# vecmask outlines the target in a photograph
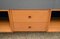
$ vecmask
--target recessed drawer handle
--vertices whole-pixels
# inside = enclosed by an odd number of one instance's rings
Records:
[[[28,26],[28,28],[31,28],[31,26]]]
[[[29,20],[31,17],[32,16],[28,16]]]

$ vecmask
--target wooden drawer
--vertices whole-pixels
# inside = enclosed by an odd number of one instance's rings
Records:
[[[14,29],[13,27],[14,31],[45,31],[49,28],[47,28],[47,23],[34,22],[14,22]]]
[[[11,10],[9,11],[11,16],[10,15],[11,22],[10,23],[13,30],[14,31],[47,31],[48,24],[50,15],[50,10]]]
[[[15,22],[47,22],[49,15],[49,10],[12,10],[13,20]]]

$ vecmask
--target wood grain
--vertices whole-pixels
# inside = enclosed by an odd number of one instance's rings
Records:
[[[13,29],[15,31],[46,31],[48,26],[48,22],[50,13],[50,10],[10,10],[12,11],[12,15],[14,24]],[[30,27],[31,27],[31,29],[27,28]],[[30,19],[29,17],[30,15]]]
[[[9,22],[5,22],[1,21],[3,22],[0,21],[0,32],[12,32],[12,31],[10,27]]]

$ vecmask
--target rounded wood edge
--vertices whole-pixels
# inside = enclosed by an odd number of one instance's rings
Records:
[[[52,9],[52,11],[60,11],[60,9]]]
[[[7,10],[0,10],[1,11],[9,11]]]
[[[12,31],[13,33],[13,26],[14,26],[13,22],[12,11],[13,10],[8,10],[9,20],[9,24]]]

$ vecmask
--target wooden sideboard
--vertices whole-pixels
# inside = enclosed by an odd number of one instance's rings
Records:
[[[60,20],[60,16],[58,16],[59,15],[58,13],[60,13],[59,11],[48,9],[22,9],[18,10],[0,10],[0,14],[1,15],[0,18],[1,19],[3,20],[0,20],[0,32],[60,32]],[[56,13],[54,12],[57,12],[57,16],[56,14],[56,16],[59,18],[54,17],[55,15]],[[55,20],[58,19],[59,19],[59,20]],[[2,15],[1,13],[3,13]],[[2,19],[3,17],[4,19]],[[53,13],[55,14],[52,14]],[[57,19],[54,19],[55,18]]]

